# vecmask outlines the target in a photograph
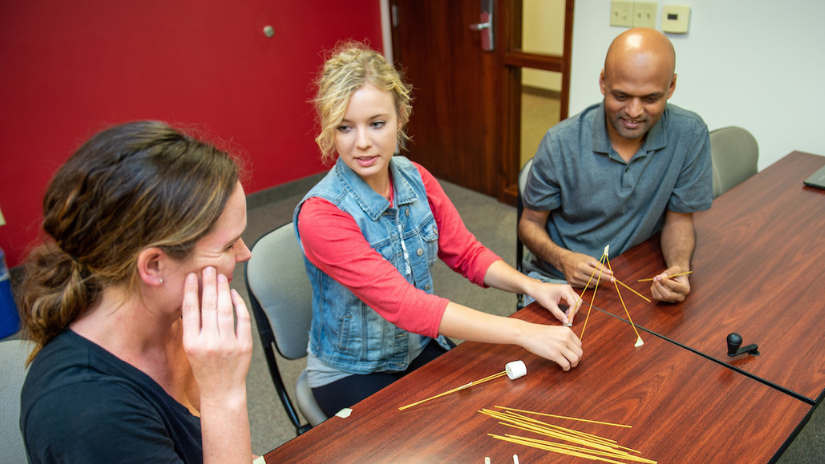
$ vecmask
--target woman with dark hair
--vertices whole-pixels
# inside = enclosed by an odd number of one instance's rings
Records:
[[[189,462],[248,463],[252,460],[245,381],[252,350],[250,317],[242,299],[228,287],[236,264],[251,257],[241,237],[246,225],[246,204],[237,164],[228,154],[163,123],[146,121],[121,125],[100,132],[82,145],[54,176],[43,200],[45,241],[29,255],[21,294],[24,331],[36,344],[22,394],[20,424],[31,463]]]

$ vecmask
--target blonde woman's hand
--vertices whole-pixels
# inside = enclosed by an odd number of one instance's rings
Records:
[[[529,351],[537,355],[556,363],[566,372],[577,365],[583,353],[580,339],[576,336],[570,328],[558,326],[528,323],[527,327],[520,345]]]
[[[565,324],[572,323],[574,316],[578,311],[581,303],[580,299],[570,285],[539,282],[532,291],[531,295],[540,304],[547,309],[560,321]],[[568,306],[568,310],[564,311],[558,305],[562,302]]]

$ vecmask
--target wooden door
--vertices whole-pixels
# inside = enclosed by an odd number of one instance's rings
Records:
[[[572,34],[573,0],[566,0],[565,41],[565,56],[544,56],[521,52],[522,0],[493,0],[494,50],[482,51],[482,32],[471,30],[470,25],[480,23],[481,0],[391,0],[393,56],[396,64],[404,73],[407,81],[413,85],[413,112],[408,128],[413,140],[409,147],[409,157],[423,165],[437,177],[515,205],[517,176],[520,168],[521,86],[521,69],[525,66],[560,72],[564,75],[561,95],[561,120],[567,116],[570,38]]]
[[[503,135],[501,129],[505,119],[501,90],[504,86],[502,39],[504,21],[494,17],[495,50],[489,53],[481,50],[481,32],[470,30],[470,24],[480,23],[480,0],[393,0],[391,4],[393,13],[393,51],[396,62],[414,88],[413,112],[409,125],[409,133],[412,137],[409,153],[410,158],[422,164],[437,177],[495,197],[500,189]]]

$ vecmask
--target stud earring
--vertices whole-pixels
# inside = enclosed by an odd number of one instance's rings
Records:
[[[163,278],[160,278],[159,281],[160,284],[163,284],[164,280],[163,282]]]

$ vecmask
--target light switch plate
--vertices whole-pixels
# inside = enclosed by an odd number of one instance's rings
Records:
[[[658,4],[655,2],[634,2],[633,9],[633,27],[639,27],[656,28],[656,24]]]
[[[668,5],[664,5],[662,12],[662,31],[667,33],[682,34],[687,33],[689,29],[690,6]]]
[[[611,1],[610,22],[610,26],[632,27],[633,23],[633,1],[626,1],[614,0]]]

